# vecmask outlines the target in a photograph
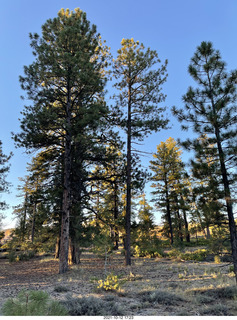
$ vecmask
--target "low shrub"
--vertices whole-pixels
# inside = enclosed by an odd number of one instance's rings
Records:
[[[67,296],[65,301],[60,302],[64,305],[63,306],[68,310],[70,316],[102,316],[111,315],[115,316],[122,315],[124,314],[122,309],[113,301],[104,301],[98,298],[92,297],[74,298],[70,296]]]
[[[137,257],[145,257],[152,258],[159,257],[157,258],[165,257],[165,255],[164,251],[160,248],[147,248],[137,245],[136,245],[134,249],[134,256]]]
[[[63,316],[68,315],[67,310],[58,302],[50,299],[48,293],[41,291],[21,291],[16,298],[11,298],[6,301],[2,308],[3,315],[6,316]]]
[[[106,278],[105,280],[100,280],[99,279],[97,288],[100,289],[102,289],[108,291],[115,291],[119,289],[120,289],[120,284],[118,280],[118,276],[117,276],[112,273],[110,273]]]
[[[204,261],[207,256],[208,252],[208,250],[204,249],[199,249],[193,252],[191,252],[181,253],[179,256],[180,258],[184,260],[189,260],[200,261]]]
[[[206,294],[199,294],[201,295],[197,295],[196,300],[197,298],[197,302],[201,304],[206,303],[211,303],[215,301],[216,299],[213,297]]]
[[[55,287],[54,290],[56,292],[60,293],[64,292],[68,292],[70,290],[66,287],[61,285],[59,285]]]
[[[177,305],[180,301],[184,301],[183,297],[176,295],[176,294],[165,291],[159,290],[154,290],[156,291],[151,291],[143,292],[139,293],[142,295],[142,300],[145,302],[153,303],[157,303],[165,305]]]
[[[228,308],[225,305],[221,304],[215,304],[211,306],[206,306],[204,307],[199,310],[199,314],[205,316],[209,315],[210,316],[225,316],[232,315],[229,312]]]

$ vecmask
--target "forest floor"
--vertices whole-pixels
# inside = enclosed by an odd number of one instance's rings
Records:
[[[134,315],[145,316],[163,316],[186,315],[190,316],[205,315],[237,315],[237,292],[234,275],[230,270],[230,264],[224,263],[184,261],[166,258],[132,258],[132,268],[124,267],[124,257],[119,254],[113,254],[107,262],[105,270],[105,259],[86,251],[82,256],[80,265],[71,266],[69,271],[62,275],[58,274],[58,261],[48,256],[36,257],[28,261],[22,261],[10,263],[7,259],[0,259],[0,308],[9,297],[16,297],[17,293],[23,289],[30,290],[43,290],[48,292],[51,298],[64,301],[69,294],[73,297],[88,297],[92,296],[100,299],[105,302],[110,301],[117,305],[122,315],[130,316]],[[105,272],[114,274],[118,276],[121,288],[115,291],[104,291],[97,288],[99,279],[104,279]]]

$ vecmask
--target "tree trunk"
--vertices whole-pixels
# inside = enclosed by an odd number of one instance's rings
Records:
[[[230,189],[228,176],[225,164],[224,153],[222,148],[219,129],[215,127],[215,132],[217,140],[218,151],[222,177],[224,188],[225,198],[228,217],[231,242],[232,253],[236,283],[237,283],[237,239],[236,228],[233,211],[232,201]]]
[[[127,159],[126,186],[127,188],[126,193],[127,191],[126,198],[126,207],[125,228],[126,235],[125,242],[125,264],[130,266],[131,264],[131,85],[129,82],[128,95],[128,109],[127,130]]]
[[[207,232],[206,233],[206,239],[210,239],[211,238],[209,225],[207,225],[206,228]]]
[[[116,182],[114,188],[114,240],[115,244],[114,246],[114,250],[118,250],[118,246],[119,236],[117,224],[118,214],[118,198],[117,191],[118,187]]]
[[[57,239],[56,243],[55,250],[54,258],[57,259],[59,258],[60,250],[60,236],[58,236]]]
[[[186,211],[183,207],[182,209],[183,214],[185,229],[185,233],[186,241],[189,242],[190,242],[190,236],[188,223],[187,218]],[[182,196],[183,195],[180,195],[183,206],[184,206],[184,200]]]
[[[69,252],[68,263],[71,264],[80,264],[81,251],[79,247],[78,245],[77,247],[77,243],[76,245],[70,238],[69,245]]]
[[[35,227],[35,219],[37,206],[35,201],[34,205],[33,210],[32,224],[31,237],[32,244],[34,241]]]
[[[63,198],[62,213],[61,236],[60,254],[59,269],[60,274],[67,272],[68,268],[68,262],[69,240],[69,231],[71,204],[71,165],[72,167],[71,160],[71,147],[72,141],[71,130],[71,97],[69,87],[68,89],[68,93],[66,109],[66,131],[65,138],[64,161],[64,183]]]
[[[170,203],[169,199],[168,184],[166,178],[165,181],[165,188],[166,200],[166,204],[167,220],[169,225],[170,241],[172,245],[173,243],[173,230],[171,216]]]

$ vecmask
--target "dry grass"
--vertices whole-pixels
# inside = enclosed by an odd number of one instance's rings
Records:
[[[107,307],[113,308],[116,301],[116,307],[119,313],[124,315],[157,316],[167,315],[171,316],[178,315],[237,315],[237,309],[234,302],[237,296],[237,291],[233,274],[229,272],[229,266],[220,263],[206,262],[176,261],[166,258],[153,259],[133,258],[131,268],[125,267],[123,257],[117,254],[112,256],[107,267],[107,272],[117,275],[121,285],[121,290],[109,292],[95,290],[99,279],[105,279],[104,258],[96,256],[91,253],[83,253],[80,265],[70,267],[70,271],[62,275],[58,275],[58,261],[52,258],[35,258],[31,260],[11,264],[5,259],[0,261],[0,306],[9,296],[16,296],[21,289],[46,290],[54,300],[65,301],[70,293],[70,300],[94,296],[95,300],[77,300],[79,310],[79,303],[84,305],[89,301],[99,305],[107,303]],[[108,314],[109,310],[100,312]],[[90,310],[95,310],[92,305]]]

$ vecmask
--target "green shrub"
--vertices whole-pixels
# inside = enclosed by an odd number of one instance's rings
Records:
[[[229,268],[229,272],[232,273],[230,272],[234,272],[234,266],[232,264]]]
[[[40,291],[21,291],[16,298],[11,298],[6,301],[2,308],[3,315],[8,316],[64,316],[68,314],[65,308],[60,304],[56,301],[51,300],[47,292]]]
[[[123,310],[113,301],[104,301],[98,298],[92,297],[74,298],[70,296],[67,296],[66,300],[62,302],[63,306],[68,310],[70,316],[101,316],[112,315],[114,316],[123,315]]]
[[[206,249],[199,249],[193,252],[190,252],[182,253],[178,256],[182,259],[185,260],[204,261],[207,256],[208,252]]]
[[[142,295],[142,300],[145,302],[153,303],[157,303],[165,305],[177,305],[180,301],[184,301],[183,297],[176,295],[176,294],[165,291],[159,290],[155,290],[157,291],[151,291],[143,292],[139,293]]]
[[[158,257],[160,258],[165,256],[165,255],[164,251],[160,248],[155,248],[153,247],[147,248],[137,245],[136,245],[134,249],[134,255],[137,257],[146,257],[153,258]]]

